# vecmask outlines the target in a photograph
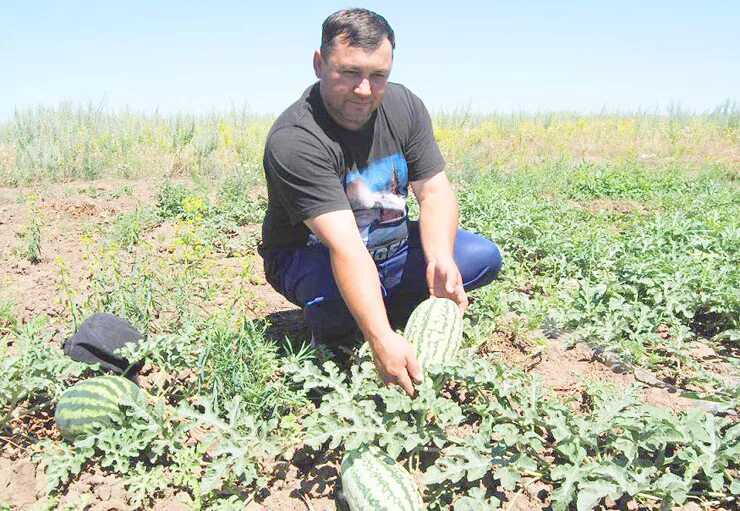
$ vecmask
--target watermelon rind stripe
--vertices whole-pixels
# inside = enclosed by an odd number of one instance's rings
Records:
[[[66,430],[67,429],[78,427],[82,427],[87,428],[91,427],[95,424],[103,425],[107,425],[112,422],[110,416],[106,415],[101,417],[88,417],[69,419],[65,419],[64,425]]]
[[[113,406],[102,406],[95,402],[85,401],[87,402],[75,402],[57,408],[56,416],[63,419],[69,417],[76,417],[86,415],[96,415],[105,413],[109,415],[113,414],[117,415],[121,413],[120,408]]]
[[[360,467],[365,469],[359,473],[372,474],[379,476],[374,479],[374,486],[380,489],[377,496],[380,501],[386,503],[386,506],[390,504],[391,508],[399,508],[404,502],[399,501],[392,485],[392,478],[387,476],[391,475],[386,465],[377,463],[378,460],[368,452],[363,454]],[[405,511],[405,505],[403,511]]]
[[[138,392],[138,387],[130,381],[122,377],[108,377],[107,381],[117,388],[118,396],[122,396],[125,394],[133,394]]]
[[[125,392],[117,382],[108,377],[104,377],[95,383],[97,388],[105,388],[111,395],[114,399],[118,400]]]
[[[64,407],[58,409],[58,413],[55,415],[60,419],[70,419],[84,417],[89,417],[107,415],[107,416],[116,415],[121,415],[122,413],[119,409],[113,408],[84,405],[85,406]]]
[[[109,388],[101,385],[86,385],[78,384],[66,391],[62,397],[66,399],[82,393],[95,396],[97,399],[112,402],[114,402],[118,399],[116,395],[111,392]]]
[[[106,396],[102,396],[89,390],[82,390],[78,389],[62,397],[65,398],[58,400],[63,407],[67,403],[86,403],[92,405],[110,405],[118,408],[118,400],[110,399]]]
[[[64,393],[63,398],[65,402],[71,399],[84,398],[96,400],[102,402],[115,404],[118,400],[113,396],[109,396],[100,392],[101,389],[94,387],[89,386],[78,388],[74,387]]]

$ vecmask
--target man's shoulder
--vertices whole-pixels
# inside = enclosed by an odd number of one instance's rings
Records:
[[[271,133],[285,128],[300,127],[307,122],[308,118],[312,118],[309,97],[314,86],[314,85],[305,90],[299,99],[286,108],[276,119],[271,129]]]
[[[386,92],[384,97],[393,101],[406,103],[413,106],[422,100],[408,88],[402,84],[395,82],[388,82],[386,86]]]
[[[425,108],[420,98],[405,86],[399,83],[389,82],[386,86],[386,90],[383,101],[383,106],[386,112],[391,115],[398,115],[409,116],[413,118],[417,117],[419,108]]]
[[[274,122],[267,137],[267,145],[277,142],[303,141],[318,140],[321,136],[323,131],[317,123],[315,118],[313,101],[311,96],[316,93],[315,89],[318,84],[314,84],[305,90],[301,97],[282,112]]]

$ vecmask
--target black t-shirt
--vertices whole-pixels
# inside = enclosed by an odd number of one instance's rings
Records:
[[[444,161],[433,135],[431,119],[421,100],[400,84],[387,83],[383,101],[365,128],[357,131],[348,130],[338,125],[328,114],[321,99],[318,82],[306,90],[300,99],[279,116],[268,135],[263,162],[267,181],[268,205],[263,225],[263,247],[268,250],[297,248],[319,242],[303,222],[322,214],[339,210],[352,210],[363,240],[376,261],[383,261],[405,246],[407,234],[407,213],[406,200],[409,182],[430,177],[444,168]]]

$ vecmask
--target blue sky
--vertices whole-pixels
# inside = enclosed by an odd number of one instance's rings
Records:
[[[320,26],[325,17],[338,9],[359,4],[386,16],[398,36],[391,81],[403,83],[423,99],[430,110],[490,112],[574,110],[579,112],[663,110],[672,103],[694,111],[706,111],[728,99],[740,101],[740,1],[573,1],[565,2],[439,1],[308,2],[280,1],[251,3],[231,1],[123,2],[61,1],[9,2],[0,2],[0,119],[5,119],[17,108],[68,101],[148,112],[204,112],[246,108],[256,112],[281,112],[314,80],[310,59],[320,40]]]

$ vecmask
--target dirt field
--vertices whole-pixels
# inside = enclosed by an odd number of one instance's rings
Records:
[[[24,323],[39,314],[49,315],[53,332],[50,342],[60,344],[70,331],[69,314],[61,298],[59,261],[63,261],[73,289],[84,290],[92,286],[88,255],[119,215],[153,203],[158,182],[102,180],[94,183],[57,185],[40,189],[0,189],[0,298],[13,302],[15,315]],[[491,332],[490,339],[481,349],[486,353],[495,353],[507,363],[536,375],[563,399],[577,406],[585,381],[595,380],[626,388],[642,380],[641,396],[648,403],[678,411],[691,409],[695,403],[680,396],[669,386],[623,367],[609,367],[584,345],[568,350],[563,339],[551,336],[543,349],[500,332]],[[274,463],[271,483],[247,509],[326,511],[345,508],[336,494],[338,458],[331,454],[321,457],[309,450],[299,449],[292,456]],[[15,441],[3,437],[0,459],[0,501],[5,500],[15,509],[31,509],[43,504],[46,498],[44,487],[46,477],[42,466],[30,459],[26,447],[36,439],[56,435],[49,410],[34,423],[14,424]],[[272,316],[275,321],[275,332],[305,337],[298,309],[275,292],[265,283],[258,259],[253,254],[240,257],[218,257],[212,262],[223,271],[238,271],[245,258],[252,258],[254,271],[249,283],[254,316]],[[96,468],[87,471],[70,486],[62,502],[70,506],[95,510],[129,509],[127,492],[121,479]],[[31,193],[39,195],[37,204],[42,226],[41,260],[36,264],[23,260],[15,253],[20,233],[28,221],[29,207],[22,199]],[[524,510],[543,507],[548,489],[540,484],[534,484],[526,490],[510,497],[507,510]],[[164,251],[173,236],[173,227],[164,222],[147,232],[146,239]],[[189,495],[182,492],[174,495],[164,494],[153,509],[188,509]],[[227,285],[221,284],[213,303],[226,303],[232,296]],[[606,206],[620,210],[634,208],[627,202]],[[147,388],[147,371],[145,367],[141,384]],[[586,204],[585,208],[604,208],[604,204]],[[244,227],[246,234],[259,226]],[[714,355],[704,352],[708,360]],[[690,505],[683,509],[699,509]],[[535,334],[545,338],[543,331]],[[84,242],[86,236],[94,242]]]

